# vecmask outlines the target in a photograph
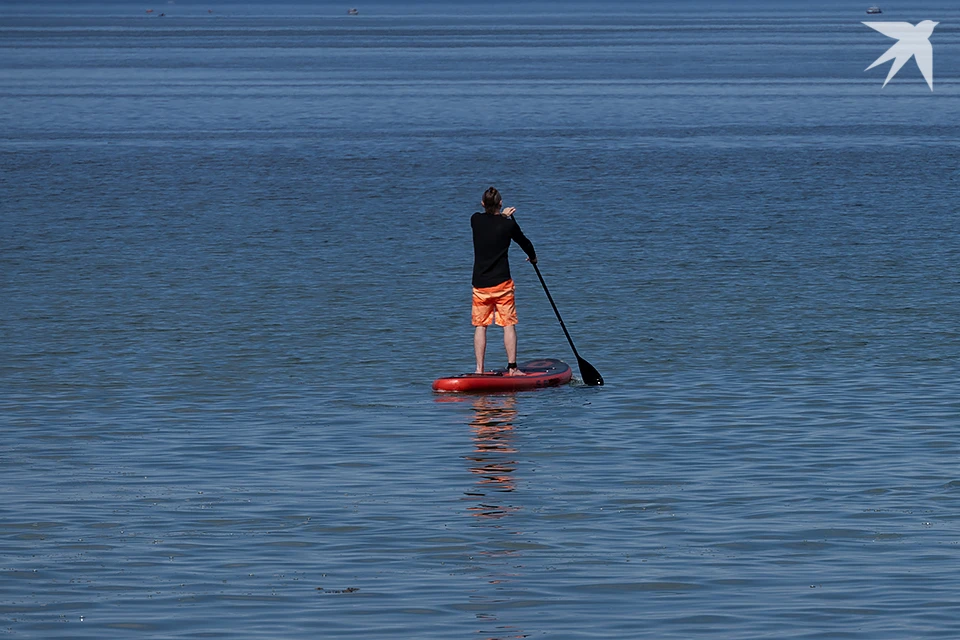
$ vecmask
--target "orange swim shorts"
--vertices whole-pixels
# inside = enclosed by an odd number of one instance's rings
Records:
[[[472,309],[472,325],[477,326],[489,326],[494,320],[494,312],[496,312],[496,324],[503,326],[515,325],[518,321],[515,306],[515,290],[514,281],[510,279],[496,286],[484,288],[473,288]]]

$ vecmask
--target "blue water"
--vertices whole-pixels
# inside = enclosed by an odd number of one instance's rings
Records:
[[[3,3],[0,7],[0,569],[0,634],[16,638],[953,638],[960,635],[960,443],[960,289],[957,190],[960,182],[960,7],[934,2],[885,7],[884,20],[935,20],[933,93],[912,61],[883,89],[887,67],[863,71],[894,42],[860,24],[867,3],[469,3],[438,1],[363,4],[352,18],[339,3]],[[490,184],[498,186],[537,248],[542,271],[579,351],[608,382],[501,396],[435,397],[431,379],[472,369],[469,216]],[[574,358],[534,273],[514,249],[521,358]],[[488,364],[503,364],[499,333],[489,339]]]

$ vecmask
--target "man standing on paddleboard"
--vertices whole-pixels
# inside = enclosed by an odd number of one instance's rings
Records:
[[[497,189],[491,187],[483,194],[481,202],[485,212],[472,214],[471,221],[475,256],[472,280],[473,291],[472,312],[472,323],[475,327],[474,341],[476,360],[476,373],[484,373],[485,352],[488,326],[494,321],[504,328],[504,344],[508,361],[507,375],[524,375],[517,367],[517,346],[515,296],[514,282],[511,278],[508,259],[508,251],[512,240],[523,249],[531,263],[536,264],[537,258],[533,244],[523,233],[513,217],[514,207],[502,208],[502,198]]]

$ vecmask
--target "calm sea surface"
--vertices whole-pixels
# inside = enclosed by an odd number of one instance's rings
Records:
[[[932,2],[885,8],[882,20],[935,20],[933,93],[912,61],[883,89],[888,66],[863,71],[894,42],[864,26],[866,2],[474,3],[379,1],[348,17],[349,3],[0,3],[0,635],[16,638],[957,638],[960,624],[960,5]],[[579,350],[608,380],[605,388],[567,387],[514,395],[438,397],[429,390],[433,377],[472,369],[469,216],[490,184],[498,186],[537,248],[543,273]],[[521,358],[574,358],[532,269],[514,248]],[[487,362],[503,365],[500,331],[493,329]]]

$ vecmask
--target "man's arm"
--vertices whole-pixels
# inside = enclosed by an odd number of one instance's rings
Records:
[[[533,244],[523,233],[518,223],[514,220],[514,225],[511,238],[521,247],[528,257],[528,260],[533,264],[537,264],[537,257]]]

